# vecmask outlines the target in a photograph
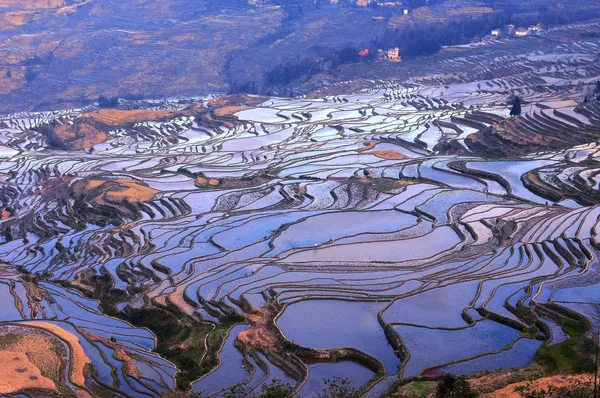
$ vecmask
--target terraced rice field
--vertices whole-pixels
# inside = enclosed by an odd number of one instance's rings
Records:
[[[260,99],[259,105],[242,106],[231,112],[206,111],[215,103],[211,97],[126,104],[161,114],[161,121],[131,121],[107,131],[107,140],[84,150],[53,150],[40,126],[74,125],[96,108],[6,115],[0,118],[0,272],[1,322],[12,327],[30,328],[56,337],[72,366],[56,381],[63,388],[92,394],[99,389],[113,390],[124,396],[156,396],[175,387],[176,365],[153,352],[158,342],[149,330],[108,315],[107,304],[114,305],[114,315],[142,308],[171,310],[212,330],[232,318],[243,320],[230,328],[219,343],[218,360],[190,383],[190,389],[216,396],[238,382],[253,391],[276,377],[294,385],[303,397],[318,391],[324,377],[347,376],[375,397],[394,378],[443,373],[466,374],[527,365],[541,344],[555,344],[567,338],[556,324],[559,319],[589,316],[584,303],[598,303],[600,146],[595,142],[600,128],[600,103],[580,104],[586,85],[597,80],[599,40],[591,37],[582,42],[527,54],[509,54],[497,60],[508,69],[516,61],[528,71],[468,80],[438,76],[374,83],[370,89],[350,95],[318,98]],[[508,116],[507,95],[517,92],[528,104],[512,134],[522,139],[519,145],[540,144],[527,134],[562,142],[543,151],[504,158],[482,157],[467,137],[491,134]],[[199,365],[210,360],[211,332],[205,333]],[[113,287],[110,303],[95,293]],[[600,28],[596,23],[571,28],[588,31]],[[461,57],[456,63],[475,61]]]

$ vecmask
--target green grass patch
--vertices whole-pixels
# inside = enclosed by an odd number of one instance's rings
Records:
[[[437,381],[415,381],[405,385],[398,389],[397,393],[398,395],[394,394],[393,396],[409,397],[414,398],[423,398],[429,396],[436,391],[438,383]]]
[[[587,326],[585,323],[567,319],[561,326],[562,330],[566,333],[571,337],[581,337],[585,335],[587,331]]]
[[[594,347],[593,341],[585,336],[587,326],[582,322],[578,322],[571,320],[567,320],[562,326],[563,331],[568,334],[570,338],[556,345],[542,347],[536,354],[534,358],[535,362],[543,366],[548,372],[556,372],[568,374],[573,373],[588,373],[594,371],[594,359],[593,355]]]
[[[217,353],[222,345],[227,331],[236,323],[244,322],[245,318],[236,313],[227,314],[220,319],[220,324],[213,326],[207,323],[200,323],[187,315],[174,305],[137,308],[127,308],[123,311],[117,311],[116,304],[127,300],[128,296],[124,291],[111,288],[112,282],[107,275],[91,277],[91,285],[94,290],[92,297],[100,300],[102,309],[105,314],[127,321],[136,327],[145,327],[155,334],[157,338],[157,345],[154,351],[166,359],[174,363],[179,371],[176,378],[177,388],[181,390],[188,390],[190,383],[212,370],[218,363]],[[208,334],[207,342],[208,350],[205,356],[204,340]],[[87,296],[91,295],[89,291],[78,289]],[[142,293],[135,290],[129,293]],[[66,287],[78,287],[77,286],[62,286]]]
[[[0,335],[0,349],[3,349],[17,342],[21,339],[21,336],[13,333],[8,333],[4,335]]]
[[[218,363],[217,353],[223,343],[226,334],[230,327],[244,318],[233,315],[228,317],[214,329],[209,325],[196,322],[186,316],[171,312],[171,308],[167,309],[157,308],[144,308],[140,309],[129,309],[125,312],[114,314],[138,327],[145,327],[149,329],[157,336],[158,342],[155,352],[176,364],[180,372],[177,378],[178,389],[187,390],[190,383],[213,369]],[[204,340],[207,335],[208,352],[203,363],[199,362],[205,353]]]

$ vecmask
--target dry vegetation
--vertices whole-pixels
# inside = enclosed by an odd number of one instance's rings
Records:
[[[387,160],[403,160],[408,158],[404,155],[396,151],[392,150],[374,150],[376,151],[367,152],[379,158]]]
[[[195,182],[197,186],[202,187],[213,187],[217,186],[221,183],[218,179],[214,178],[208,178],[201,175],[197,177]]]
[[[243,5],[229,1],[212,3],[208,6],[195,0],[167,1],[102,2],[97,0],[77,1],[75,5],[67,6],[65,1],[51,0],[59,8],[45,8],[45,1],[26,2],[28,9],[13,8],[14,1],[0,3],[0,30],[12,30],[0,47],[3,63],[0,67],[0,93],[10,96],[0,106],[5,110],[12,108],[22,110],[51,104],[63,107],[76,107],[97,99],[101,95],[108,97],[140,94],[150,98],[160,98],[171,95],[228,92],[228,82],[224,71],[229,55],[248,47],[263,36],[275,33],[286,14],[277,7],[263,8],[258,12],[248,12]],[[73,25],[64,30],[65,14],[81,13],[72,17]],[[161,26],[162,20],[172,20],[172,26]],[[32,34],[23,36],[23,29]],[[114,14],[123,17],[115,20]]]
[[[570,376],[564,375],[553,375],[555,376],[546,377],[533,380],[510,384],[503,388],[483,396],[487,398],[519,398],[523,396],[518,390],[519,387],[526,387],[532,391],[537,390],[543,390],[548,391],[551,386],[554,388],[559,387],[569,387],[580,383],[589,384],[591,381],[591,375],[574,375]]]
[[[87,180],[82,180],[77,182],[73,185],[73,189],[76,195],[81,196],[85,196],[90,200],[101,204],[105,201],[112,202],[118,202],[127,201],[130,203],[146,202],[154,200],[159,191],[151,188],[139,181],[121,178],[113,179],[108,179],[94,178]]]
[[[24,390],[31,389],[38,389],[56,391],[56,387],[53,381],[43,376],[39,368],[31,362],[24,353],[16,351],[0,351],[0,394],[10,394]]]
[[[61,360],[57,352],[57,345],[48,336],[33,334],[31,335],[24,335],[5,347],[5,351],[15,351],[26,354],[30,361],[34,364],[45,374],[53,380],[58,380],[60,376]]]
[[[59,123],[57,122],[39,127],[38,130],[47,137],[50,146],[59,149],[75,149],[79,150],[91,148],[95,145],[106,142],[110,138],[109,132],[117,128],[124,128],[140,122],[149,122],[170,120],[179,115],[184,113],[182,112],[178,113],[170,111],[141,109],[130,110],[114,109],[102,109],[97,111],[83,113],[80,118],[68,123]]]
[[[81,387],[85,387],[85,381],[88,368],[91,364],[91,361],[82,347],[78,337],[55,324],[46,322],[28,321],[23,323],[24,325],[37,327],[46,330],[69,344],[71,349],[70,368],[70,378],[73,383]]]
[[[22,26],[35,21],[39,21],[50,16],[61,15],[67,14],[76,11],[78,7],[89,2],[91,0],[78,0],[74,2],[63,0],[32,0],[28,1],[16,0],[0,0],[0,8],[7,11],[0,13],[0,30],[7,30]]]
[[[214,115],[219,117],[226,116],[231,116],[237,112],[257,106],[266,101],[269,98],[261,96],[254,96],[243,94],[237,94],[235,95],[219,96],[208,101],[208,106],[212,111]]]
[[[106,133],[98,129],[98,127],[92,124],[81,123],[76,125],[60,125],[54,129],[57,136],[65,143],[69,145],[74,149],[81,149],[90,148],[97,144],[103,143],[107,141],[108,137]]]
[[[5,8],[24,9],[28,10],[47,9],[52,8],[52,9],[60,7],[68,3],[64,0],[30,0],[25,2],[21,0],[0,0],[0,7]]]
[[[492,13],[493,9],[489,7],[460,7],[450,8],[442,6],[437,6],[433,7],[421,7],[416,9],[408,15],[399,15],[390,18],[388,22],[388,28],[395,29],[407,24],[432,23],[438,23],[445,22],[453,17],[462,16],[475,16]]]
[[[169,111],[153,110],[140,109],[134,110],[106,109],[101,109],[101,110],[84,114],[84,117],[103,124],[113,127],[131,123],[137,123],[147,121],[156,121],[165,120],[173,117],[174,113]]]

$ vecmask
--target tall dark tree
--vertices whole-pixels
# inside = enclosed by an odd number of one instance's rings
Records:
[[[600,93],[600,79],[598,79],[596,83],[595,89],[595,93]]]
[[[514,100],[512,106],[510,113],[511,116],[520,116],[521,114],[521,102],[520,97],[517,96]]]
[[[33,68],[32,67],[28,67],[26,70],[25,74],[25,78],[28,83],[29,83],[36,79],[39,73]]]

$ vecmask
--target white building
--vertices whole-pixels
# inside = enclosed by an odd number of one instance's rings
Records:
[[[529,30],[524,28],[520,28],[516,30],[515,35],[517,37],[525,37],[529,35]]]
[[[541,32],[543,29],[542,25],[539,22],[538,24],[531,27],[531,29],[537,32]]]
[[[398,47],[396,47],[394,48],[388,49],[386,54],[386,58],[391,61],[396,61],[396,62],[401,60]]]

